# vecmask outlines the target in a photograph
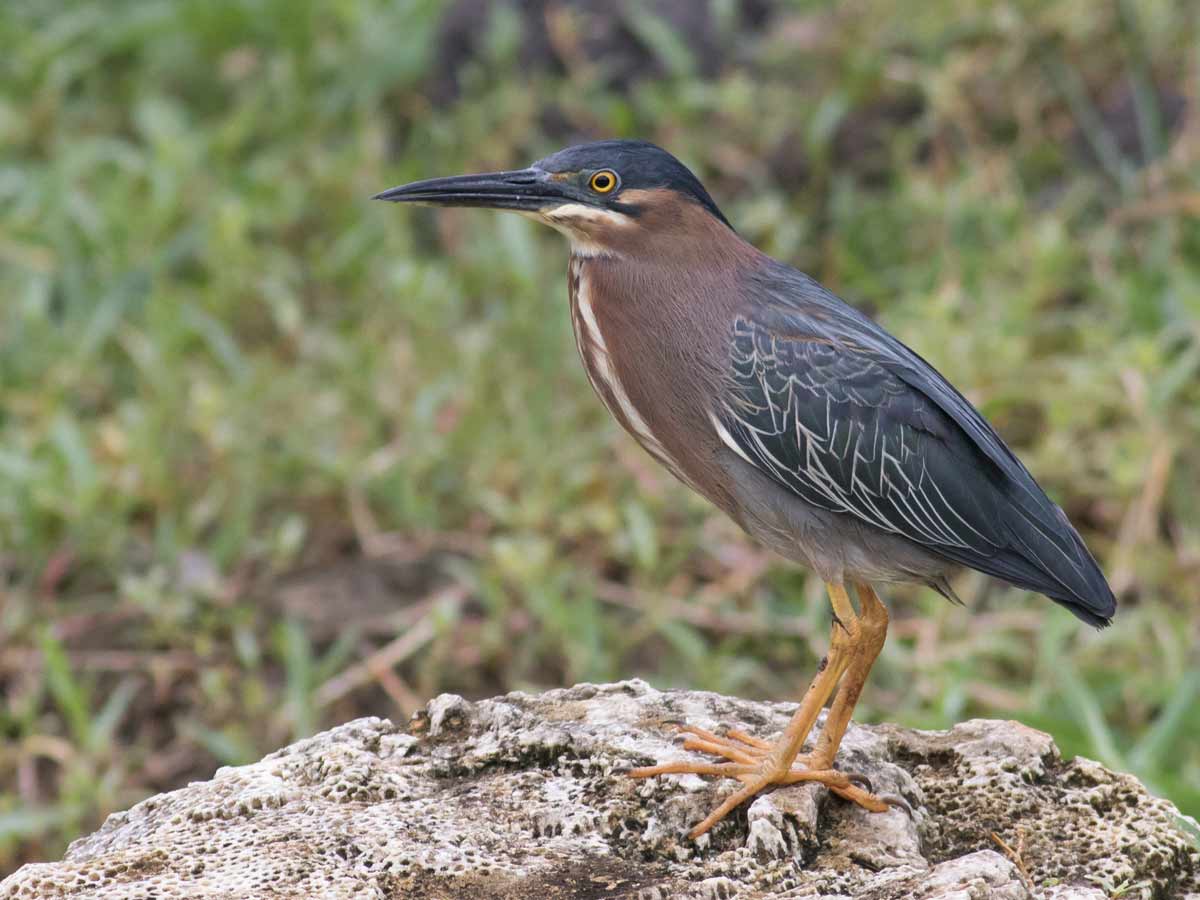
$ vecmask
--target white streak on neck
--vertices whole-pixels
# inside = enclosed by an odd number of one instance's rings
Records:
[[[573,316],[578,348],[587,374],[596,392],[610,410],[648,452],[678,478],[693,489],[698,490],[695,484],[674,461],[631,400],[616,374],[592,301],[584,261],[575,253],[570,263],[576,283],[575,307],[579,314]]]

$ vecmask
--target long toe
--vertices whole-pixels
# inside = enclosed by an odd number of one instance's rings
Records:
[[[787,784],[804,783],[820,783],[829,788],[831,792],[872,812],[884,812],[890,808],[888,801],[874,794],[869,779],[859,773],[847,773],[831,768],[813,769],[793,768],[783,777],[782,782]]]
[[[736,729],[728,728],[725,735],[728,740],[734,741],[752,748],[765,751],[771,748],[770,742],[758,738]]]
[[[760,763],[766,755],[766,749],[770,746],[765,742],[745,740],[746,736],[738,732],[730,732],[723,736],[694,726],[683,726],[678,729],[685,739],[683,745],[684,749],[716,755],[737,763],[754,764]]]
[[[823,764],[825,758],[804,760],[810,765],[781,766],[771,755],[772,745],[738,731],[730,731],[723,735],[693,726],[684,725],[677,728],[684,738],[683,749],[707,753],[728,760],[724,762],[683,760],[632,769],[627,773],[629,777],[641,779],[663,775],[692,774],[710,777],[736,779],[742,786],[725,798],[690,834],[693,839],[706,832],[744,802],[771,786],[810,782],[823,783],[835,794],[873,812],[887,811],[889,801],[875,795],[870,780],[862,774],[842,772]]]
[[[889,800],[881,797],[854,784],[848,784],[841,785],[830,784],[829,789],[835,794],[873,813],[887,812],[891,807]]]
[[[625,774],[631,778],[640,779],[672,774],[694,774],[713,777],[738,778],[752,775],[759,770],[757,765],[737,763],[713,763],[694,761],[675,761],[652,766],[631,769]]]
[[[689,837],[694,840],[709,830],[740,805],[753,797],[772,783],[768,776],[759,776],[746,779],[744,786],[729,796],[703,820],[694,827],[689,833]]]
[[[733,762],[754,765],[760,760],[751,752],[747,752],[746,749],[724,743],[718,743],[693,737],[689,737],[683,744],[683,748],[687,750],[702,752],[722,757]]]
[[[863,775],[847,774],[834,769],[816,769],[794,768],[780,771],[769,762],[765,762],[751,772],[736,775],[744,786],[725,799],[714,811],[690,832],[690,837],[694,839],[710,829],[741,804],[766,789],[775,786],[807,782],[824,784],[835,794],[873,812],[883,812],[890,808],[888,802],[860,786],[856,781],[866,780]]]

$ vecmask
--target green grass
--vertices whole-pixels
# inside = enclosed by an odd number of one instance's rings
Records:
[[[871,3],[870,13],[783,2],[766,32],[738,31],[735,4],[714,2],[718,67],[664,21],[632,11],[614,47],[589,57],[584,23],[560,11],[552,15],[561,65],[529,62],[519,15],[496,15],[451,92],[436,34],[443,4],[422,0],[142,0],[12,1],[0,13],[0,871],[54,855],[111,811],[357,714],[401,715],[442,689],[476,695],[641,674],[654,682],[782,699],[799,691],[823,648],[829,612],[818,581],[769,557],[653,465],[608,418],[585,383],[569,332],[562,239],[519,218],[472,211],[430,212],[369,203],[371,193],[414,178],[523,164],[576,137],[622,135],[657,139],[693,165],[742,234],[868,309],[965,389],[1082,529],[1124,600],[1114,627],[1094,633],[1046,601],[963,575],[964,610],[916,588],[890,591],[895,627],[857,716],[939,728],[969,716],[1008,716],[1052,732],[1061,747],[1134,772],[1193,815],[1200,803],[1200,145],[1197,16],[1182,2]],[[358,665],[381,647],[390,670]],[[611,62],[633,47],[632,73]]]

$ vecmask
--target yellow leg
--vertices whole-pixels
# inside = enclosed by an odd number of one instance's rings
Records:
[[[688,725],[680,729],[689,735],[683,748],[725,757],[726,763],[675,762],[631,770],[630,777],[638,778],[687,773],[738,779],[744,784],[689,833],[693,839],[704,833],[744,801],[770,786],[815,780],[825,784],[837,794],[876,812],[888,809],[887,804],[857,784],[854,779],[831,768],[833,760],[868,672],[886,635],[887,613],[870,587],[857,584],[863,614],[856,614],[844,586],[826,583],[835,617],[829,649],[799,706],[779,740],[771,744],[733,730],[723,737]],[[837,687],[838,691],[816,750],[804,768],[792,768],[820,713]]]
[[[861,635],[854,648],[853,656],[836,694],[814,751],[809,760],[811,766],[822,768],[831,767],[869,673],[885,642],[889,618],[886,608],[869,584],[860,582],[855,584],[861,610],[859,622]]]

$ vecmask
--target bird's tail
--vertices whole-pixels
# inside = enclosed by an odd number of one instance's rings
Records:
[[[1004,561],[1013,573],[1000,576],[1019,586],[1038,591],[1065,607],[1082,620],[1097,627],[1108,627],[1116,610],[1116,599],[1103,573],[1076,530],[1058,506],[1047,502],[1053,511],[1054,522],[1047,522],[1046,509],[1032,514],[1014,503],[1003,523],[1012,543]]]

